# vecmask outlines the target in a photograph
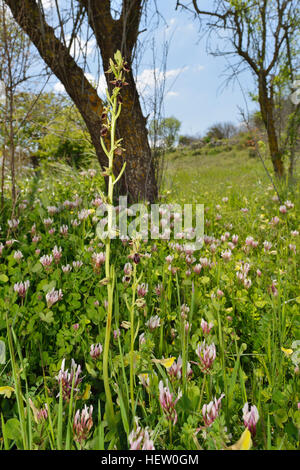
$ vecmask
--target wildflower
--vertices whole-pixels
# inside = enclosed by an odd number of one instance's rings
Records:
[[[265,253],[266,252],[270,251],[270,250],[272,247],[272,243],[267,241],[264,241],[263,243]]]
[[[19,219],[11,219],[13,220],[9,220],[7,221],[10,228],[12,229],[16,229],[18,227],[19,223]]]
[[[247,428],[242,434],[240,438],[236,443],[226,449],[230,450],[250,450],[250,449],[252,446],[251,434],[249,430]]]
[[[160,326],[160,319],[158,315],[150,317],[150,318],[146,324],[150,330],[151,331],[152,331]]]
[[[289,246],[288,246],[290,251],[292,251],[295,255],[296,253],[296,245],[294,244],[289,244]]]
[[[80,225],[80,222],[76,219],[72,219],[71,221],[71,225],[74,227],[76,227]]]
[[[132,272],[133,267],[132,267],[131,263],[126,263],[124,266],[124,273],[128,276],[130,276]]]
[[[282,214],[286,214],[287,210],[287,207],[285,205],[281,205],[279,208],[279,210]]]
[[[119,328],[115,330],[114,329],[113,334],[114,340],[117,340],[118,338],[119,336],[120,338],[121,332]]]
[[[188,306],[186,304],[182,304],[181,307],[181,316],[188,314],[190,310]]]
[[[36,243],[41,240],[41,237],[38,235],[34,235],[32,238],[32,242],[35,243]]]
[[[55,206],[48,206],[47,209],[49,215],[51,216],[55,214],[59,211],[57,207]]]
[[[175,425],[177,421],[177,413],[175,407],[178,401],[181,397],[183,393],[179,390],[177,398],[174,399],[173,396],[174,394],[170,392],[170,390],[168,386],[164,387],[162,379],[159,383],[159,400],[164,413],[165,413],[167,420],[173,421],[173,425]]]
[[[0,245],[0,254],[1,256],[4,248],[4,246],[1,242]]]
[[[52,228],[47,232],[51,235],[53,235],[55,233],[56,229],[54,228]]]
[[[277,284],[277,280],[273,280],[271,285],[269,289],[270,293],[271,293],[276,297],[278,295],[278,291],[276,286]]]
[[[52,225],[53,221],[53,219],[49,218],[43,220],[45,226],[47,227],[51,225]]]
[[[294,208],[294,205],[291,201],[287,200],[288,201],[284,201],[286,202],[284,203],[287,208],[287,209],[291,209]]]
[[[168,264],[171,264],[174,258],[174,256],[168,255],[165,259]]]
[[[204,404],[202,410],[202,415],[204,420],[205,426],[209,427],[215,420],[218,417],[220,409],[222,398],[225,396],[223,392],[219,398],[220,399],[213,398],[215,399],[208,404]]]
[[[30,397],[29,399],[29,403],[33,413],[36,424],[37,423],[48,418],[48,408],[47,403],[45,403],[44,408],[38,409],[35,406]]]
[[[249,209],[247,208],[241,208],[241,212],[245,213],[249,212]]]
[[[140,255],[137,253],[136,252],[133,256],[133,260],[135,264],[139,264],[140,260]]]
[[[93,409],[92,405],[88,408],[86,404],[80,413],[78,409],[74,417],[73,427],[74,437],[75,440],[80,443],[88,438],[90,431],[93,425],[92,415]]]
[[[18,240],[12,239],[11,240],[7,240],[6,243],[7,246],[11,246]]]
[[[243,419],[245,427],[250,431],[253,437],[255,436],[256,432],[256,425],[259,419],[259,414],[257,409],[255,405],[251,406],[250,410],[247,402],[244,406],[243,409]]]
[[[26,294],[27,291],[30,285],[30,281],[28,280],[27,279],[24,283],[22,282],[14,284],[14,291],[17,292],[20,297],[25,298]]]
[[[78,387],[82,380],[80,376],[82,371],[80,366],[75,363],[74,359],[72,359],[71,364],[71,369],[69,374],[68,370],[64,370],[65,364],[65,359],[62,360],[61,368],[59,372],[58,376],[55,377],[59,384],[62,388],[62,394],[64,399],[69,399],[71,395],[72,385],[74,386],[73,390],[77,392],[79,390]],[[74,384],[73,383],[74,380]]]
[[[72,326],[75,331],[77,331],[79,328],[79,323],[75,323],[77,324],[73,324]]]
[[[14,259],[18,261],[19,262],[23,257],[23,255],[21,251],[20,250],[16,250],[18,251],[15,251],[14,255]]]
[[[205,372],[209,370],[211,368],[216,357],[216,350],[214,342],[210,345],[205,345],[205,340],[200,344],[198,344],[196,351],[196,353],[200,360],[200,366],[203,370]]]
[[[58,263],[60,261],[62,254],[62,248],[60,247],[58,248],[55,244],[55,246],[52,251],[53,256],[56,263]]]
[[[149,374],[147,373],[142,373],[144,374],[139,374],[139,380],[142,385],[146,388],[150,385],[150,381]]]
[[[236,245],[238,243],[238,239],[239,239],[238,235],[232,235],[232,242]]]
[[[291,235],[294,237],[298,236],[299,235],[299,231],[295,230],[293,231],[291,231]]]
[[[92,202],[92,204],[96,207],[100,207],[103,203],[102,199],[99,197],[95,198]]]
[[[67,273],[71,271],[72,269],[72,267],[68,264],[64,266],[62,266],[62,271],[65,273]]]
[[[210,261],[209,259],[205,257],[206,258],[200,258],[199,261],[202,267],[204,268],[209,266],[210,265]]]
[[[67,236],[68,234],[68,229],[69,229],[67,225],[62,225],[60,228],[60,234],[64,236]]]
[[[193,268],[194,273],[196,274],[200,274],[202,268],[201,264],[196,264]]]
[[[78,213],[78,219],[81,221],[87,219],[90,214],[90,210],[86,209],[84,209]]]
[[[95,270],[99,270],[101,267],[105,262],[105,254],[102,252],[98,253],[93,253],[92,258],[92,263],[95,269]]]
[[[232,255],[232,253],[230,249],[224,251],[222,251],[221,256],[225,261],[229,261]]]
[[[49,267],[52,263],[53,259],[52,255],[45,255],[40,258],[40,262],[45,269],[49,268]]]
[[[136,418],[136,426],[129,435],[128,438],[130,446],[130,450],[155,450],[154,444],[152,439],[151,438],[151,432],[148,431],[148,428],[144,429],[139,426],[138,422],[138,418]]]
[[[176,379],[180,380],[182,376],[182,360],[181,356],[179,356],[177,362],[175,360],[173,363],[167,370],[171,380]],[[188,377],[193,374],[191,367],[189,362],[187,362],[187,368],[186,373],[187,377]]]
[[[163,284],[158,284],[154,289],[157,296],[161,296],[163,289]]]
[[[72,264],[75,269],[79,269],[83,264],[83,262],[81,261],[73,261],[73,262]]]
[[[142,333],[141,335],[140,333],[139,340],[139,346],[140,346],[145,343],[146,343],[145,334],[146,333]]]
[[[101,344],[99,343],[97,344],[92,344],[90,348],[90,356],[95,360],[99,358],[103,350],[103,348]]]
[[[202,317],[201,323],[200,325],[204,334],[209,334],[214,325],[211,321],[208,325],[207,321],[205,321]]]
[[[63,298],[63,294],[61,289],[60,288],[57,292],[54,288],[46,294],[47,307],[49,308],[58,301],[62,299]]]
[[[279,217],[276,216],[272,218],[270,222],[270,225],[274,226],[278,224],[280,221]]]
[[[148,284],[142,283],[137,286],[137,295],[140,297],[145,297],[148,292]]]

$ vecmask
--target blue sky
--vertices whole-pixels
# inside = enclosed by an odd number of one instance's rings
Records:
[[[223,57],[213,57],[206,52],[206,38],[199,41],[199,29],[197,21],[187,12],[175,10],[174,6],[176,2],[172,0],[165,0],[157,2],[169,26],[168,30],[163,32],[163,25],[160,33],[162,38],[166,32],[169,38],[172,34],[167,66],[168,71],[182,69],[178,74],[177,78],[170,91],[165,98],[165,112],[166,116],[175,115],[182,123],[181,133],[191,134],[202,133],[213,123],[221,121],[230,121],[238,123],[240,119],[238,107],[246,108],[245,101],[246,96],[250,110],[256,108],[248,97],[249,91],[253,91],[253,79],[250,73],[244,73],[240,76],[239,81],[243,89],[243,94],[238,83],[229,86],[224,89],[224,72],[228,64],[227,59]],[[172,80],[168,80],[167,84],[172,84]]]
[[[227,60],[223,57],[213,57],[206,52],[206,39],[199,40],[198,24],[190,13],[175,9],[176,0],[158,0],[157,4],[165,21],[161,20],[158,27],[154,29],[157,64],[161,61],[163,41],[171,38],[167,60],[166,82],[164,105],[164,115],[177,117],[182,123],[180,133],[192,135],[204,133],[210,125],[222,121],[240,122],[238,106],[246,110],[245,99],[249,92],[254,90],[254,83],[250,73],[245,72],[239,77],[243,88],[243,94],[238,83],[229,86],[224,89],[224,72],[228,64]],[[154,79],[153,54],[149,43],[140,59],[137,74],[138,89],[142,98],[142,102],[146,103],[144,110],[146,115],[152,111],[149,103],[153,99]],[[89,55],[89,70],[86,74],[88,79],[98,84],[99,93],[103,95],[105,87],[105,79],[102,71],[98,78],[97,73],[97,65],[94,61],[93,48],[95,42],[93,38],[88,45]],[[62,92],[63,88],[54,77],[51,81],[51,86],[55,91]],[[247,98],[249,109],[253,110],[256,106]],[[150,36],[149,32],[145,32],[140,35],[141,40]],[[156,65],[156,74],[159,78],[161,74],[159,65]],[[51,5],[52,0],[43,0],[43,4]],[[209,0],[204,0],[203,4],[209,4]],[[155,20],[151,20],[154,27]],[[152,26],[148,24],[148,31]]]

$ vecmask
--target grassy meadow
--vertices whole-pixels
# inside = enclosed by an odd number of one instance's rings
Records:
[[[109,303],[105,268],[105,245],[97,235],[103,181],[96,163],[89,169],[80,172],[64,165],[55,164],[18,181],[20,192],[13,220],[8,197],[1,215],[0,248],[0,339],[2,343],[0,366],[0,449],[70,449],[240,450],[299,450],[300,416],[299,366],[300,359],[299,312],[300,304],[299,281],[299,184],[289,187],[282,183],[278,187],[279,199],[258,157],[250,158],[247,146],[227,145],[216,149],[206,146],[200,149],[178,148],[166,155],[161,200],[164,204],[204,203],[205,221],[204,245],[200,251],[193,251],[184,240],[111,240],[110,252],[114,290]],[[107,344],[107,325],[108,305],[112,305],[110,338]],[[105,353],[109,376],[105,379]]]

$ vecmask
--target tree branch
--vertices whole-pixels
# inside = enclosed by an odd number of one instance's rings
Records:
[[[15,19],[31,40],[48,66],[64,86],[67,92],[78,108],[83,117],[93,118],[98,125],[100,121],[99,115],[102,109],[103,104],[96,91],[85,77],[84,72],[76,63],[70,54],[68,49],[55,35],[54,30],[46,21],[44,16],[35,0],[23,0],[21,7],[19,0],[5,0]],[[84,95],[81,93],[84,89]]]

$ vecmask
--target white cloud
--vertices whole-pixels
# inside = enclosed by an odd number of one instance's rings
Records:
[[[101,74],[101,75],[98,82],[96,78],[96,77],[90,73],[86,71],[85,76],[92,86],[97,89],[99,96],[104,96],[106,92],[106,87],[107,87],[106,83],[106,79],[104,74]],[[53,87],[53,91],[57,93],[66,93],[65,87],[64,86],[61,82],[57,82]]]
[[[158,86],[166,79],[166,85],[168,85],[168,81],[172,79],[176,79],[180,74],[188,70],[190,68],[187,66],[182,68],[172,69],[169,70],[164,73],[158,69],[144,69],[142,73],[137,76],[137,81],[136,81],[138,93],[143,95],[150,94],[153,90],[157,82]]]
[[[169,91],[166,95],[167,98],[175,97],[179,96],[179,93],[174,91]]]
[[[53,87],[53,91],[57,93],[63,93],[65,92],[65,88],[61,82],[57,82]]]
[[[55,6],[55,1],[53,0],[42,0],[42,4],[45,11],[46,10],[50,9]]]
[[[78,60],[78,56],[80,56],[83,54],[87,56],[91,55],[96,45],[96,41],[95,38],[93,38],[86,42],[87,41],[79,36],[76,37],[72,39],[72,45],[70,49],[70,54]],[[71,37],[70,35],[66,35],[66,42],[67,46],[69,45]]]

